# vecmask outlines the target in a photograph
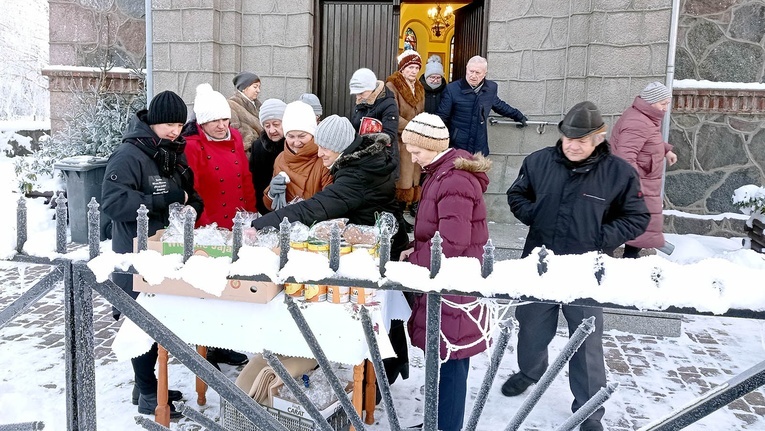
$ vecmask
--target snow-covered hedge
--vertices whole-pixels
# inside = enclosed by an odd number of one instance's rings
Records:
[[[732,199],[733,205],[740,209],[742,213],[750,216],[749,220],[746,222],[749,227],[752,227],[752,220],[755,218],[765,222],[765,187],[759,187],[755,185],[745,185],[735,190]]]

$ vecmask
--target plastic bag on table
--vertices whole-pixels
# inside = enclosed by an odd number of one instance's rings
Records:
[[[306,241],[309,237],[310,233],[310,228],[304,224],[300,222],[293,222],[290,226],[290,242],[302,242]]]
[[[376,222],[375,226],[377,227],[378,233],[381,233],[384,226],[387,227],[389,232],[392,238],[398,231],[398,222],[393,214],[388,212],[376,213]]]
[[[343,239],[350,245],[364,244],[369,245],[373,245],[377,244],[379,240],[378,235],[378,230],[376,226],[369,226],[353,224],[348,224],[342,235]]]
[[[192,219],[196,222],[196,211],[193,207],[175,202],[169,205],[169,223],[162,237],[162,242],[183,242],[184,222],[186,213],[191,212],[193,215]]]
[[[224,246],[232,244],[232,232],[227,229],[218,227],[216,223],[213,223],[207,226],[200,227],[194,230],[194,245],[215,246]]]
[[[332,228],[333,226],[337,225],[339,229],[341,236],[345,229],[348,219],[346,218],[340,218],[323,221],[316,223],[311,227],[310,233],[310,237],[324,241],[329,241],[330,239]]]

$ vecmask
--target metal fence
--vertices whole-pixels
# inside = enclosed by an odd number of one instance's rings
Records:
[[[48,293],[59,282],[63,281],[65,294],[65,354],[67,430],[97,431],[92,291],[96,291],[155,340],[260,430],[288,430],[284,426],[193,349],[110,280],[99,283],[86,262],[60,258],[51,260],[22,254],[27,237],[25,199],[20,198],[17,208],[17,253],[13,261],[53,265],[54,269],[8,306],[0,311],[0,329]],[[709,392],[689,405],[647,426],[643,430],[675,430],[684,428],[765,384],[765,360]],[[428,293],[425,368],[424,431],[435,431],[437,427],[440,307],[442,294],[482,296],[474,292],[447,290],[437,293]],[[582,323],[507,425],[504,430],[517,430],[554,378],[593,329],[593,317]],[[332,372],[327,358],[298,306],[289,296],[284,296],[288,309],[314,356],[329,378],[332,389],[353,426],[358,431],[366,430],[365,425],[347,397],[342,384]],[[479,423],[484,406],[510,336],[511,322],[501,322],[490,363],[464,429],[473,431]],[[391,431],[401,430],[377,343],[367,309],[361,306],[361,319]],[[313,403],[293,381],[280,361],[271,352],[264,352],[265,358],[308,412],[320,430],[331,431],[331,427]],[[562,431],[575,428],[607,400],[616,389],[616,385],[608,385],[557,428]],[[330,278],[306,282],[419,292],[417,288],[387,281],[381,285],[370,281],[339,278]],[[89,205],[88,218],[89,260],[100,254],[98,204],[93,197]],[[57,205],[56,252],[64,254],[67,249],[67,216],[66,199],[60,194],[56,200]],[[137,251],[147,250],[148,242],[148,211],[142,206],[137,212],[138,232]],[[336,227],[331,232],[329,257],[330,267],[335,271],[339,268],[340,232]],[[441,266],[441,239],[437,232],[432,241],[430,278],[435,278]],[[185,405],[178,405],[183,413],[206,429],[221,430],[221,426]],[[289,222],[285,219],[280,226],[280,269],[286,265],[289,248]],[[243,217],[238,214],[234,222],[232,261],[238,260],[242,245]],[[390,233],[383,227],[379,257],[380,275],[384,275],[390,252]],[[193,219],[186,218],[184,232],[184,262],[193,254]],[[493,272],[494,248],[490,240],[485,246],[481,274],[485,278]],[[0,425],[0,431],[42,429],[42,422]],[[729,310],[725,316],[765,319],[765,312],[746,310]],[[136,422],[148,430],[166,430],[170,428],[137,415]],[[581,298],[569,303],[575,305],[633,308]],[[541,250],[537,267],[540,276],[547,271],[546,250]],[[692,308],[671,307],[664,312],[692,314],[703,314]],[[264,276],[236,276],[243,280],[271,281]],[[511,298],[526,301],[550,302],[531,297]],[[603,275],[601,269],[592,274],[599,282]],[[158,394],[158,404],[163,404],[163,394]]]

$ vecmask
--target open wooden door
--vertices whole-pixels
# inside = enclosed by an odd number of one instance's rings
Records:
[[[470,58],[476,55],[480,55],[486,58],[487,48],[488,26],[488,9],[484,4],[484,0],[477,0],[455,11],[454,56],[452,70],[452,81],[458,80],[464,77],[466,64]]]
[[[314,63],[315,78],[317,94],[322,103],[324,116],[335,114],[342,116],[350,116],[354,103],[348,85],[353,72],[360,68],[365,67],[374,71],[379,80],[383,80],[394,71],[400,14],[399,0],[373,1],[320,1],[317,19],[319,43],[319,49],[315,50]]]

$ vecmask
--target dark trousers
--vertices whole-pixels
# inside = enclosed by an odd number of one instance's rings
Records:
[[[406,336],[404,322],[400,320],[392,320],[390,330],[388,334],[392,347],[397,356],[392,358],[385,358],[383,362],[390,385],[397,379],[398,375],[402,372],[404,367],[408,367],[409,357],[408,354],[408,341]],[[408,377],[408,368],[404,372],[404,377]]]
[[[142,355],[131,359],[131,362],[134,370],[135,382],[141,394],[157,394],[157,379],[155,373],[155,366],[158,356],[158,346],[155,341],[149,351]]]
[[[442,431],[460,431],[463,427],[466,399],[468,374],[470,362],[470,358],[463,359],[448,360],[441,365],[440,370],[438,409],[438,429]]]
[[[603,308],[562,305],[562,310],[568,324],[569,334],[573,334],[583,319],[595,315],[595,331],[587,337],[582,345],[569,361],[569,381],[571,390],[574,396],[572,411],[576,411],[602,388],[606,386],[605,368],[602,343],[603,325]],[[519,329],[517,353],[519,368],[522,373],[532,380],[539,381],[548,366],[548,346],[557,331],[558,311],[561,307],[557,304],[534,303],[518,306],[516,310],[516,317],[519,323]],[[605,412],[602,406],[589,417],[599,421]]]
[[[639,258],[639,254],[642,249],[642,248],[631,246],[626,244],[625,243],[624,248],[623,258],[632,258],[634,259]]]

